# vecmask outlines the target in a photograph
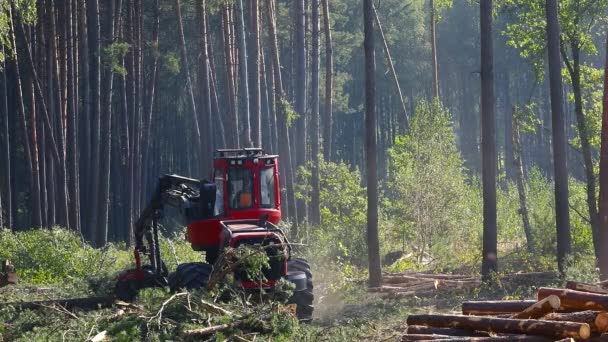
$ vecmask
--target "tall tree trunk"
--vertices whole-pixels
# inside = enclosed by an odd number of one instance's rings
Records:
[[[306,101],[307,97],[306,92],[306,74],[307,70],[306,65],[306,46],[305,35],[306,31],[305,22],[305,0],[296,0],[294,13],[295,17],[295,68],[296,72],[295,77],[295,110],[299,117],[293,121],[295,132],[295,141],[291,142],[295,148],[295,163],[293,167],[294,174],[299,167],[304,165],[306,161],[306,151],[307,145],[306,128],[307,124],[306,109],[307,105]],[[303,222],[306,216],[306,206],[303,200],[296,198],[297,214],[294,218],[298,223]]]
[[[250,100],[249,97],[249,80],[247,50],[244,15],[243,0],[238,0],[235,4],[237,8],[236,19],[236,29],[239,42],[238,53],[239,51],[239,70],[241,74],[241,79],[240,83],[241,87],[242,118],[244,123],[244,131],[242,134],[241,140],[244,145],[251,146],[253,144],[251,132]]]
[[[276,32],[276,24],[275,17],[274,0],[266,0],[267,23],[268,27],[268,34],[272,55],[273,70],[275,86],[275,98],[277,121],[277,134],[279,149],[279,154],[282,161],[280,164],[281,168],[281,175],[284,175],[281,181],[286,187],[286,198],[289,217],[293,220],[293,224],[291,234],[292,239],[295,240],[298,236],[298,226],[295,202],[294,179],[292,164],[292,159],[289,144],[287,109],[288,103],[283,93],[280,62]]]
[[[89,34],[87,22],[87,10],[85,1],[76,1],[78,4],[78,19],[79,45],[81,60],[79,64],[82,77],[82,108],[80,124],[80,130],[81,134],[79,135],[80,147],[79,152],[80,160],[79,179],[80,177],[79,189],[86,189],[80,195],[81,211],[80,224],[86,229],[82,232],[85,237],[90,237],[88,226],[87,226],[90,208],[88,197],[88,185],[90,184],[91,164],[91,147],[90,130],[91,112],[93,105],[91,99],[91,85],[90,81],[91,73],[89,65],[89,59],[90,55],[88,41]]]
[[[98,225],[98,212],[100,165],[101,160],[100,153],[100,135],[101,93],[101,46],[99,8],[99,0],[88,0],[87,4],[89,33],[90,63],[92,97],[91,120],[91,143],[90,158],[91,158],[89,182],[90,189],[88,198],[90,202],[88,214],[89,225],[86,237],[91,241],[96,241],[95,230]]]
[[[175,8],[176,14],[180,48],[181,56],[186,77],[190,106],[192,111],[194,126],[194,139],[196,146],[196,154],[194,155],[200,156],[201,148],[201,135],[199,121],[192,81],[190,74],[189,64],[187,51],[183,28],[180,0],[175,0]]]
[[[319,113],[319,61],[320,55],[319,38],[319,0],[311,0],[312,11],[311,15],[312,33],[312,51],[311,55],[312,59],[311,67],[312,71],[311,83],[311,128],[310,132],[312,168],[312,187],[310,209],[310,224],[317,226],[320,224],[320,192],[319,159],[320,146],[319,141],[319,126],[320,122]]]
[[[332,157],[332,148],[333,106],[333,52],[329,6],[329,0],[322,0],[323,10],[323,16],[325,40],[325,50],[326,54],[325,69],[325,96],[324,115],[323,138],[323,151],[325,161],[330,161]]]
[[[240,138],[238,120],[238,114],[236,104],[236,97],[234,68],[231,43],[230,17],[230,13],[228,5],[224,5],[222,10],[223,30],[224,59],[225,73],[228,101],[228,118],[229,130],[228,137],[232,148],[236,148],[240,146]]]
[[[0,180],[0,184],[4,183],[5,189],[4,193],[5,199],[3,208],[0,208],[0,227],[5,227],[13,229],[12,204],[11,165],[10,141],[9,116],[8,96],[7,89],[7,66],[6,61],[3,62],[2,75],[2,126],[1,131],[4,139],[2,152],[3,156],[4,172],[4,179]],[[5,55],[4,47],[1,47],[1,53]],[[0,192],[0,198],[2,195]]]
[[[529,216],[527,202],[526,190],[524,181],[523,158],[523,149],[521,143],[520,128],[520,124],[515,115],[515,107],[513,109],[511,117],[513,118],[512,127],[512,132],[513,156],[514,158],[513,163],[515,167],[515,178],[517,186],[520,207],[519,212],[522,218],[522,222],[526,239],[528,252],[533,253],[533,240]]]
[[[577,41],[571,41],[572,63],[569,62],[563,48],[561,51],[571,79],[574,99],[577,128],[581,145],[581,149],[583,157],[586,182],[587,201],[589,216],[592,230],[594,249],[596,258],[599,258],[601,246],[599,243],[599,219],[597,207],[594,167],[589,139],[589,134],[585,117],[583,111],[583,105],[581,83],[580,56],[580,43]]]
[[[100,116],[100,162],[99,187],[98,191],[99,199],[98,204],[99,206],[96,230],[96,247],[102,247],[107,244],[108,236],[108,223],[109,211],[110,189],[110,174],[112,131],[112,111],[113,85],[114,73],[111,66],[107,69],[106,82],[104,89],[105,97],[105,101],[103,110]],[[109,0],[109,9],[107,15],[108,36],[110,40],[110,45],[114,43],[115,39],[114,32],[114,20],[115,0]]]
[[[78,170],[77,129],[78,125],[77,122],[78,110],[77,103],[78,99],[76,82],[77,78],[76,50],[75,46],[76,40],[73,22],[73,9],[72,0],[66,0],[66,7],[67,33],[67,100],[68,98],[66,137],[66,147],[68,172],[69,212],[69,218],[70,228],[80,233],[80,200],[78,190]]]
[[[557,0],[546,0],[546,5],[548,53],[552,120],[553,144],[554,171],[555,183],[555,204],[557,239],[557,255],[559,271],[563,273],[565,269],[566,258],[570,252],[571,246],[570,223],[568,199],[568,178],[566,158],[566,137],[564,131],[563,100],[561,73],[560,48],[560,32],[558,16]]]
[[[46,34],[50,37],[48,47],[49,54],[47,58],[50,68],[49,70],[48,81],[52,83],[51,91],[53,96],[49,98],[49,106],[47,106],[50,115],[55,118],[57,128],[55,131],[56,134],[59,154],[59,159],[55,161],[57,181],[55,184],[57,199],[56,197],[57,222],[61,227],[69,228],[69,221],[67,209],[68,203],[66,161],[65,138],[66,118],[64,108],[64,100],[62,82],[63,72],[63,64],[61,60],[57,41],[58,33],[56,27],[55,10],[53,1],[47,1],[47,14],[46,22],[48,26]]]
[[[212,152],[214,143],[213,134],[213,121],[214,116],[212,110],[211,96],[209,74],[208,36],[207,29],[207,7],[206,0],[199,0],[197,3],[197,13],[199,20],[200,52],[201,60],[199,68],[199,85],[202,117],[203,127],[202,131],[204,135],[203,139],[204,143],[204,148],[206,152],[201,159],[203,172],[207,173],[211,171],[213,167],[212,162]],[[209,174],[203,174],[206,176]]]
[[[505,71],[504,75],[505,79],[503,80],[504,86],[504,96],[506,97],[504,109],[503,108],[504,118],[503,116],[505,138],[504,143],[504,149],[505,157],[504,155],[505,173],[508,181],[512,181],[516,179],[517,167],[514,163],[515,158],[514,153],[513,127],[514,113],[509,107],[511,106],[510,93],[510,82],[509,73]]]
[[[252,22],[251,26],[253,45],[252,51],[253,57],[253,71],[249,70],[252,75],[251,80],[253,81],[253,85],[251,86],[253,99],[252,103],[253,105],[251,123],[252,121],[252,139],[255,146],[262,147],[262,120],[261,89],[261,85],[260,81],[262,76],[260,73],[261,67],[260,34],[260,27],[259,0],[252,0],[251,6],[252,12]]]
[[[376,8],[374,6],[374,14],[375,22],[378,28],[378,30],[382,39],[384,51],[391,74],[397,90],[401,106],[403,120],[405,124],[405,129],[409,129],[409,121],[407,117],[407,112],[406,107],[399,82],[397,74],[395,70],[392,58],[390,54],[389,48],[379,18]]]
[[[433,98],[439,98],[439,91],[438,68],[437,58],[436,31],[436,20],[434,0],[430,0],[430,24],[431,42],[432,64],[432,92]]]
[[[367,240],[369,275],[369,287],[379,287],[382,281],[378,226],[378,190],[377,167],[377,144],[376,111],[376,89],[375,74],[376,68],[374,38],[374,22],[373,5],[372,0],[363,0],[364,22],[365,76],[365,116],[366,168],[367,190]]]
[[[482,132],[481,136],[482,156],[483,210],[484,225],[483,232],[483,243],[482,276],[486,279],[497,270],[497,230],[496,207],[496,170],[497,166],[496,153],[495,125],[494,108],[495,104],[494,91],[494,74],[492,30],[492,0],[481,0],[480,5],[481,58],[481,122]]]
[[[600,280],[604,280],[608,279],[608,249],[605,247],[608,246],[608,32],[606,35],[606,49],[604,77],[603,102],[601,138],[600,164],[599,181],[599,233],[599,245],[604,246],[600,250],[598,261],[598,265],[600,270]]]

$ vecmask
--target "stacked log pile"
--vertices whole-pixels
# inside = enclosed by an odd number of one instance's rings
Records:
[[[462,314],[424,314],[410,315],[407,319],[408,328],[401,341],[577,341],[581,340],[594,341],[608,341],[608,292],[604,286],[570,281],[565,288],[539,288],[536,300],[480,301],[462,302]]]
[[[368,292],[378,293],[385,297],[392,298],[419,296],[431,296],[442,292],[460,290],[471,290],[481,285],[481,280],[479,276],[452,274],[433,274],[417,272],[404,272],[402,273],[385,273],[383,276],[383,285],[380,287],[370,288]],[[513,281],[532,282],[539,279],[554,279],[557,275],[552,272],[530,272],[528,273],[518,273],[501,275],[499,280],[513,282]]]

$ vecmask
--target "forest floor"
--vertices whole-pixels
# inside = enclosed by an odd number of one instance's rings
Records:
[[[535,287],[548,284],[519,284],[515,287],[503,286],[491,289],[478,289],[457,293],[447,293],[425,298],[414,296],[402,299],[388,299],[367,292],[364,281],[360,279],[337,291],[330,289],[332,283],[326,283],[326,277],[320,276],[315,288],[315,309],[314,320],[310,323],[299,325],[281,315],[274,317],[266,315],[278,308],[272,303],[254,304],[239,302],[214,302],[222,309],[233,313],[227,315],[209,314],[205,309],[190,304],[199,301],[213,302],[211,296],[195,293],[175,299],[170,292],[159,289],[145,290],[133,306],[116,305],[112,307],[91,311],[68,311],[59,306],[42,307],[35,310],[18,310],[14,306],[0,305],[0,330],[0,341],[132,341],[136,340],[155,341],[180,340],[180,333],[189,328],[215,326],[236,321],[235,316],[253,315],[259,318],[264,316],[268,326],[260,331],[255,323],[223,331],[198,340],[221,341],[399,341],[404,330],[407,316],[414,313],[440,313],[459,312],[461,301],[468,299],[518,299],[531,298]],[[91,293],[91,288],[108,286],[101,284],[61,287],[32,287],[24,284],[0,288],[0,302],[43,300],[94,295],[100,292]]]

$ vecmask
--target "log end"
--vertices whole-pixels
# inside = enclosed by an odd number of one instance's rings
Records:
[[[608,331],[608,312],[601,312],[596,315],[596,317],[594,323],[598,331],[598,332],[603,333]]]
[[[584,323],[583,325],[582,323],[579,329],[579,335],[580,339],[586,339],[590,337],[591,333],[591,329],[589,325],[589,324]]]
[[[559,309],[561,305],[561,301],[559,297],[555,295],[551,295],[546,298],[546,299],[548,303],[553,310],[557,310]]]

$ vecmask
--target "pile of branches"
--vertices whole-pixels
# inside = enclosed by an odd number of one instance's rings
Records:
[[[564,288],[555,288],[541,287],[537,292],[537,300],[477,301],[462,302],[462,315],[419,314],[409,316],[406,322],[408,327],[401,341],[572,341],[576,340],[599,341],[608,341],[608,289],[602,284],[592,284],[569,281]]]
[[[383,274],[383,285],[380,287],[369,288],[368,292],[379,293],[386,298],[398,298],[416,296],[422,297],[427,296],[433,296],[442,292],[467,291],[477,288],[482,284],[481,278],[477,276],[457,274],[436,274],[406,271],[401,273],[387,273]],[[497,281],[506,282],[522,282],[537,281],[540,279],[554,279],[557,275],[553,272],[530,272],[526,273],[521,273],[505,274],[498,276]]]

